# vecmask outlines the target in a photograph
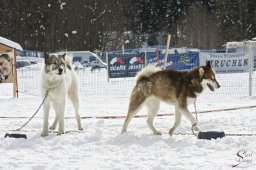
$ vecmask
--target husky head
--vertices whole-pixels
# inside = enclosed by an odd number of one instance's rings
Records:
[[[61,55],[59,54],[45,54],[45,67],[44,69],[45,73],[50,75],[56,78],[60,78],[63,77],[66,71],[66,65],[65,56],[66,54]]]
[[[206,65],[207,66],[203,66],[199,68],[199,72],[202,82],[201,82],[203,86],[203,87],[207,87],[208,86],[211,91],[213,91],[218,88],[220,87],[220,86],[217,80],[216,81],[215,73],[212,68],[211,65],[210,61],[208,61]]]

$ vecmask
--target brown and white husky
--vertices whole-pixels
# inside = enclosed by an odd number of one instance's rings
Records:
[[[122,132],[123,133],[127,131],[127,128],[131,120],[134,116],[142,107],[145,104],[148,110],[148,115],[147,122],[148,126],[155,135],[161,135],[162,133],[155,128],[153,124],[153,121],[156,115],[159,110],[161,100],[167,103],[175,106],[175,122],[173,126],[169,131],[169,134],[172,135],[179,124],[180,124],[182,115],[183,115],[192,123],[193,130],[198,131],[197,123],[195,119],[188,109],[188,105],[194,102],[199,94],[207,87],[212,91],[220,87],[220,86],[215,77],[215,74],[211,66],[211,62],[207,62],[206,66],[201,66],[194,69],[190,71],[186,71],[162,70],[156,67],[152,66],[148,66],[143,69],[137,74],[136,79],[136,84],[134,88],[130,97],[130,101],[127,116],[123,125]]]

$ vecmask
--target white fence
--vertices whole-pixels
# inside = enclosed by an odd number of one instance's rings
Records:
[[[107,78],[107,73],[106,69],[102,69],[97,72],[91,72],[89,68],[85,70],[79,70],[78,75],[80,82],[80,95],[87,96],[118,96],[129,97],[130,94],[135,83],[134,78],[121,78],[111,79],[108,83]],[[221,86],[215,93],[210,92],[212,91],[207,90],[206,95],[218,95],[243,96],[249,96],[249,75],[247,71],[242,73],[217,73],[217,79]],[[33,66],[33,69],[29,68],[18,70],[18,76],[19,92],[28,94],[33,95],[40,95],[40,65],[36,65],[38,66]],[[255,71],[252,77],[252,95],[256,95],[256,76]]]
[[[130,93],[130,92],[134,85],[134,78],[122,78],[110,79],[108,83],[107,76],[107,71],[106,69],[102,69],[98,71],[91,72],[90,68],[86,68],[85,70],[81,70],[77,71],[78,76],[80,84],[80,93],[81,95],[92,96],[106,96],[110,95],[119,96],[125,96]],[[41,91],[40,90],[40,85],[41,65],[37,64],[39,65],[33,65],[33,68],[29,67],[18,70],[18,80],[19,92],[22,93],[34,95],[40,95]]]
[[[213,95],[243,96],[256,95],[256,79],[255,70],[253,73],[253,64],[256,58],[253,58],[256,54],[253,54],[252,50],[249,50],[248,45],[243,51],[243,53],[240,52],[235,54],[231,53],[230,54],[226,53],[222,54],[216,53],[212,54],[208,53],[200,53],[200,62],[203,66],[206,60],[213,60],[213,66],[217,71],[217,79],[222,87],[214,93],[208,90],[205,94],[210,96]],[[87,68],[78,72],[77,72],[80,82],[80,94],[84,96],[118,96],[129,97],[130,94],[135,84],[134,78],[122,78],[108,79],[107,74],[107,70],[103,68],[97,71],[91,72],[90,68]],[[27,68],[19,69],[18,72],[18,80],[19,92],[34,95],[40,95],[40,76],[41,64],[36,64],[38,65],[33,65]],[[233,71],[235,70],[239,70],[239,72]]]

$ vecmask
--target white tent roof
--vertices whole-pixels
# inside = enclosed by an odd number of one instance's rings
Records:
[[[7,39],[0,36],[0,51],[5,51],[5,52],[9,51],[14,48],[15,49],[21,51],[23,51],[22,46],[21,48],[20,44],[17,43]]]
[[[243,48],[245,46],[245,42],[241,41],[242,42],[238,42],[232,41],[234,42],[227,42],[226,44],[226,48]]]

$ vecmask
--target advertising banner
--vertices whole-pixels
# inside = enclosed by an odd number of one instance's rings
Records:
[[[137,72],[141,70],[145,65],[145,56],[140,55],[136,54],[111,54],[109,55],[108,56],[108,70],[109,78],[129,77],[133,77],[136,76]]]
[[[188,53],[185,53],[169,54],[167,58],[166,69],[169,70],[190,70],[193,68],[198,66],[199,64],[199,53],[197,52],[192,52]],[[149,63],[155,63],[159,65],[162,67],[164,63],[164,54],[160,54],[160,58],[159,56],[160,61],[157,60],[159,59],[155,56],[157,55],[149,55],[149,57],[148,59]]]
[[[215,70],[217,72],[244,72],[248,71],[248,54],[244,53],[215,53],[201,52],[200,55],[200,65],[206,65],[204,64],[208,61],[211,61],[212,66]]]

